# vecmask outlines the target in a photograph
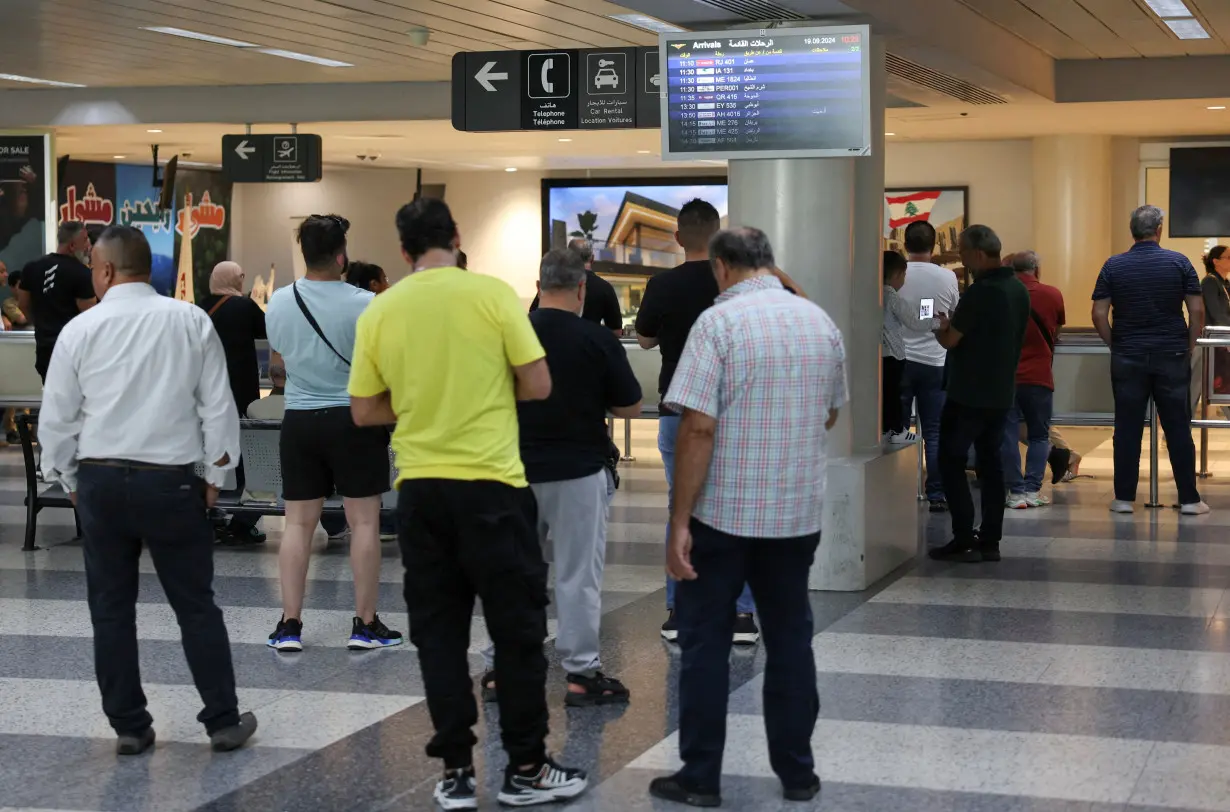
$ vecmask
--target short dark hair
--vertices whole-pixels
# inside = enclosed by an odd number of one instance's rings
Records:
[[[969,227],[962,232],[959,239],[960,245],[985,254],[990,257],[997,258],[1001,256],[1002,250],[1002,243],[999,237],[990,227],[980,224],[976,224]]]
[[[106,228],[99,237],[97,244],[109,253],[114,242],[117,253],[115,264],[120,275],[132,277],[146,277],[152,273],[152,253],[147,239],[142,231],[135,227],[120,225],[113,225]]]
[[[904,236],[904,242],[906,251],[911,254],[930,254],[934,252],[937,240],[937,232],[933,225],[926,221],[916,221],[907,225]]]
[[[1215,260],[1222,258],[1228,249],[1226,245],[1217,245],[1210,249],[1204,259],[1207,274],[1215,274]]]
[[[696,198],[684,204],[678,214],[678,229],[681,242],[687,250],[699,251],[708,244],[713,235],[721,228],[721,216],[714,206],[706,201]]]
[[[85,224],[79,221],[67,221],[60,224],[57,229],[57,245],[62,246],[66,245],[78,236],[86,228]]]
[[[91,245],[95,245],[106,227],[96,223],[87,225],[86,229]]]
[[[338,215],[311,215],[300,224],[297,235],[306,267],[317,268],[329,266],[337,256],[345,251],[347,242],[346,235],[350,225],[349,221]]]
[[[420,198],[403,206],[396,215],[396,224],[402,248],[414,261],[431,249],[452,249],[457,233],[457,226],[448,207],[442,200],[430,198]]]
[[[578,254],[585,263],[591,263],[594,259],[594,246],[591,240],[582,238],[578,238],[569,241],[567,248]]]
[[[372,291],[372,285],[380,280],[385,274],[384,270],[376,264],[360,261],[351,261],[347,267],[346,281],[350,284],[367,291]]]
[[[731,270],[752,270],[775,267],[775,259],[767,234],[756,228],[746,227],[720,231],[712,237],[709,246],[709,253],[712,261],[720,260]]]
[[[908,262],[898,251],[889,250],[883,252],[883,279],[886,282],[898,274],[906,271]]]

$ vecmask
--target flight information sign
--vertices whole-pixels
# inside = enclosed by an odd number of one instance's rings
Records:
[[[846,157],[870,154],[872,145],[870,97],[869,27],[865,26],[829,26],[661,35],[661,61],[666,67],[666,87],[661,99],[664,159]]]

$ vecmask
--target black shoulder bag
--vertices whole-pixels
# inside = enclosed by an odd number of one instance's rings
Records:
[[[1030,315],[1033,321],[1038,328],[1051,354],[1053,364],[1055,352],[1055,342],[1054,337],[1051,333],[1040,315],[1031,307]]]
[[[336,349],[323,332],[317,321],[311,313],[297,288],[297,283],[293,283],[292,289],[298,305],[303,314],[315,332],[324,343],[349,369],[351,362]]]

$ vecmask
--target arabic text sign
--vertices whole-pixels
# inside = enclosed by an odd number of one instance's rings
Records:
[[[870,154],[871,145],[869,29],[865,26],[834,26],[826,27],[674,34],[663,35],[662,81],[663,157],[680,159],[756,157],[844,157]]]
[[[253,183],[305,182],[319,181],[322,176],[322,141],[320,135],[299,133],[266,135],[224,135],[222,141],[223,172],[232,182]]]

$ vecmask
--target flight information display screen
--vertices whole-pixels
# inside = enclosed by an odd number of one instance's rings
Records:
[[[869,67],[869,28],[861,25],[662,35],[661,62],[666,68],[662,96],[663,159],[845,157],[871,154],[871,131]]]

